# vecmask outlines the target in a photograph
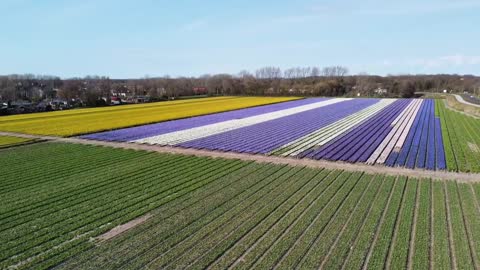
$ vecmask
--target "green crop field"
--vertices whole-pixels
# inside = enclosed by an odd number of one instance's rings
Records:
[[[245,269],[250,268],[307,269],[318,268],[333,269],[390,268],[474,269],[480,266],[480,184],[374,175],[221,159],[164,154],[62,143],[39,143],[0,150],[1,183],[0,188],[0,268],[35,269],[137,269],[141,268],[170,269]],[[144,222],[110,239],[100,241],[99,236],[138,217],[147,217]]]
[[[442,134],[444,138],[445,151],[448,169],[452,171],[473,172],[477,173],[480,172],[480,119],[469,116],[446,108],[444,100],[436,100],[436,114],[440,117],[442,130]]]

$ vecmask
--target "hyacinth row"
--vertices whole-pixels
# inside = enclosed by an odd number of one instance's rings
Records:
[[[81,136],[88,139],[175,146],[179,147],[254,154],[263,154],[315,159],[385,165],[434,170],[446,170],[446,161],[441,130],[440,121],[435,115],[435,108],[433,100],[408,99],[361,99],[339,98],[310,98],[263,106],[184,119]]]

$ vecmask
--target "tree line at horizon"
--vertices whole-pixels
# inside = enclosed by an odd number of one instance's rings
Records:
[[[469,75],[444,74],[422,75],[389,75],[385,76],[371,75],[364,73],[349,76],[347,67],[334,66],[321,69],[317,67],[299,67],[282,70],[277,67],[263,67],[254,72],[242,71],[236,75],[226,74],[205,75],[197,77],[172,77],[168,76],[131,79],[114,79],[104,76],[88,76],[81,78],[74,78],[62,79],[57,76],[49,76],[28,74],[0,76],[0,101],[6,102],[20,100],[34,102],[38,102],[46,99],[59,98],[67,100],[80,99],[88,106],[97,106],[99,98],[110,99],[114,93],[123,93],[130,96],[148,96],[152,101],[200,94],[215,95],[287,95],[310,96],[355,96],[370,97],[374,96],[389,97],[412,97],[415,92],[442,92],[446,90],[460,93],[467,92],[475,94],[480,92],[480,77]],[[387,91],[378,91],[383,89]]]

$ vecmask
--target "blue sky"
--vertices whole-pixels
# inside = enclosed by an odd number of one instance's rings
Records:
[[[480,75],[480,0],[411,0],[395,1],[375,0],[367,1],[339,0],[255,1],[251,0],[215,1],[169,1],[139,0],[135,1],[107,0],[62,1],[54,0],[0,0],[0,74],[22,73],[49,74],[65,77],[92,75],[104,75],[113,78],[134,78],[148,76],[197,76],[208,73],[236,73],[244,69],[252,71],[263,66],[277,66],[283,69],[296,66],[319,66],[340,65],[347,66],[352,74],[363,72],[371,74],[442,73],[473,74]]]

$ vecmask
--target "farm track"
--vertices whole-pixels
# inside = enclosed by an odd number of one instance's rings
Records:
[[[298,166],[306,166],[312,168],[322,168],[334,170],[344,170],[352,172],[365,172],[371,174],[383,174],[391,176],[396,176],[400,175],[417,178],[423,178],[439,180],[454,180],[460,182],[480,182],[480,174],[476,173],[468,173],[424,170],[420,169],[410,169],[399,167],[389,167],[381,165],[370,165],[358,163],[336,162],[324,160],[299,159],[295,158],[248,154],[244,153],[227,152],[204,150],[176,147],[154,145],[118,142],[97,141],[78,138],[64,138],[48,136],[40,136],[23,134],[6,132],[0,132],[0,135],[39,139],[43,141],[51,141],[77,144],[101,146],[126,149],[141,150],[152,152],[176,154],[218,158],[235,159],[265,163],[282,164]]]

